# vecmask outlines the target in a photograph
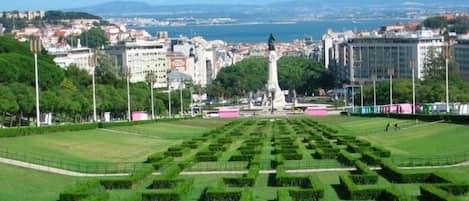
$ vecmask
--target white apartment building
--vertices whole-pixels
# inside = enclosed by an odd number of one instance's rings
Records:
[[[68,47],[63,47],[65,48],[48,48],[47,51],[48,51],[50,55],[54,56],[54,62],[59,66],[62,68],[66,68],[72,65],[76,66],[80,69],[84,70],[90,73],[91,74],[93,70],[94,66],[93,68],[90,64],[93,62],[90,62],[93,57],[93,55],[90,49],[85,47],[72,48]]]
[[[355,36],[355,35],[356,34],[351,31],[345,32],[333,32],[330,28],[325,35],[322,36],[322,52],[321,59],[326,69],[332,68],[337,62],[338,64],[339,54],[339,45],[342,43]]]
[[[167,87],[167,75],[168,71],[167,60],[167,51],[164,44],[157,41],[145,41],[138,40],[134,41],[121,42],[114,46],[109,47],[107,51],[110,54],[116,57],[118,65],[121,66],[121,74],[125,75],[126,73],[130,71],[130,81],[134,83],[137,82],[142,82],[146,81],[147,75],[152,72],[155,76],[155,88],[160,88]]]
[[[462,78],[468,80],[469,78],[469,38],[464,38],[466,39],[461,39],[457,40],[457,44],[454,45],[454,51],[455,59],[458,65],[460,74]]]
[[[393,69],[393,77],[398,78],[411,78],[412,74],[411,63],[416,66],[415,74],[417,79],[422,79],[424,75],[424,70],[425,64],[431,55],[429,53],[438,54],[442,52],[444,45],[444,38],[426,31],[422,31],[414,34],[390,35],[380,35],[352,38],[341,44],[339,48],[339,59],[338,68],[339,76],[342,80],[353,81],[372,81],[372,74],[376,74],[378,80],[389,79],[388,69]]]

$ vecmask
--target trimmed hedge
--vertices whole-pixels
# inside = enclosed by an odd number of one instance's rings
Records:
[[[79,182],[71,186],[66,188],[59,196],[59,200],[57,201],[79,201],[84,200],[88,198],[92,198],[97,201],[104,201],[108,200],[109,196],[108,194],[100,183],[100,181],[95,179],[91,179],[93,180],[88,180]]]
[[[119,178],[108,178],[102,179],[100,180],[100,184],[106,189],[131,189],[135,183],[136,183],[141,180],[150,175],[154,172],[155,169],[151,166],[144,166],[134,171],[129,177]]]
[[[256,165],[252,165],[250,168],[248,173],[242,177],[233,177],[223,178],[223,181],[225,185],[232,187],[250,187],[254,186],[257,178],[259,174],[260,167]]]
[[[422,200],[435,201],[454,201],[458,200],[458,196],[462,196],[466,195],[469,191],[469,184],[441,184],[433,185],[425,184],[420,187],[421,196],[422,195]]]
[[[146,191],[142,193],[142,201],[180,201],[184,200],[185,195],[189,192],[192,187],[193,183],[193,179],[178,180],[174,180],[174,183],[178,185],[173,187],[171,183],[173,182],[170,180],[163,180],[157,181],[158,179],[153,182],[151,187],[155,187],[153,186],[156,182],[158,184],[156,185],[171,186],[171,188],[161,188],[157,190]]]
[[[368,166],[362,162],[360,161],[355,161],[354,164],[357,170],[355,172],[351,172],[355,174],[349,176],[354,182],[354,183],[362,185],[372,184],[376,184],[378,180],[378,175],[374,171],[370,170]]]
[[[195,161],[198,162],[204,162],[217,161],[221,154],[220,152],[208,151],[204,151],[206,152],[198,152],[195,156]]]
[[[279,189],[277,192],[277,201],[293,201],[293,200],[290,196],[289,191],[286,189]]]
[[[248,190],[239,190],[235,189],[235,190],[219,188],[215,188],[211,187],[212,188],[207,188],[202,196],[202,197],[201,201],[252,201],[253,199],[252,193]]]
[[[93,130],[98,128],[98,124],[94,123],[89,123],[87,124],[72,124],[68,125],[52,126],[32,127],[10,128],[0,129],[0,138],[5,137],[14,137],[32,135],[43,134],[59,132],[77,131],[86,130]]]
[[[379,197],[384,190],[385,189],[377,188],[372,188],[366,187],[364,188],[360,187],[354,183],[350,177],[346,175],[342,175],[339,177],[340,183],[340,187],[341,185],[343,189],[346,194],[346,197],[353,200],[373,200],[379,198]]]
[[[392,182],[397,183],[447,183],[451,181],[447,180],[444,176],[437,173],[420,173],[406,172],[399,169],[394,165],[388,162],[381,162],[381,168],[380,174],[387,179]]]

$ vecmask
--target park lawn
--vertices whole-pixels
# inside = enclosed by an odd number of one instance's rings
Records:
[[[391,125],[390,130],[394,130],[392,126],[396,123],[402,128],[413,126],[416,124],[415,120],[407,120],[388,118],[378,118],[380,117],[373,118],[350,116],[346,116],[332,115],[327,117],[313,118],[320,123],[326,124],[342,133],[346,134],[357,135],[366,135],[379,133],[383,133],[388,123],[392,124]]]
[[[125,127],[119,127],[108,129],[110,130],[119,131],[123,132],[121,134],[137,135],[139,136],[158,139],[167,140],[183,140],[201,136],[205,132],[209,131],[216,127],[209,123],[204,123],[204,121],[208,122],[213,120],[188,120],[170,122],[164,122],[153,124],[147,124]],[[214,125],[218,125],[215,122]],[[217,119],[213,121],[218,121]]]
[[[371,142],[372,144],[384,147],[388,149],[395,155],[407,156],[424,155],[445,155],[458,153],[469,152],[469,126],[463,125],[444,123],[417,122],[414,120],[401,120],[389,118],[350,117],[344,116],[331,116],[322,118],[314,118],[319,122],[324,123],[335,128],[342,134],[356,135]],[[396,131],[391,128],[389,132],[384,132],[384,128],[389,121],[391,124],[398,123],[402,130]]]
[[[12,166],[0,164],[0,200],[9,201],[28,201],[26,200],[35,201],[54,201],[59,198],[59,194],[63,191],[64,187],[72,184],[79,179],[77,178],[46,173]]]
[[[190,126],[198,127],[211,128],[218,128],[223,126],[233,120],[229,119],[221,119],[215,118],[213,119],[192,119],[181,121],[168,122],[168,123],[173,124],[183,125]]]
[[[83,162],[141,162],[145,160],[147,156],[153,153],[165,151],[170,146],[179,144],[184,140],[199,136],[212,129],[206,127],[182,125],[178,124],[186,121],[166,123],[166,122],[108,129],[87,130],[83,131],[58,133],[42,135],[37,135],[9,138],[0,138],[0,151],[8,150],[8,152],[25,153],[30,156],[34,155],[44,159]]]
[[[433,124],[428,124],[387,134],[371,135],[363,136],[363,138],[368,140],[374,144],[381,146],[388,147],[395,155],[444,155],[469,152],[469,130],[469,126],[443,123],[437,123]]]

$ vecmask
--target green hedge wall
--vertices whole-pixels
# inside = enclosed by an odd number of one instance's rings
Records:
[[[74,124],[58,126],[52,126],[32,127],[12,128],[0,129],[0,138],[3,137],[12,137],[23,136],[32,135],[43,134],[59,132],[77,131],[84,130],[91,130],[96,129],[98,128],[98,124],[90,123],[88,124]]]
[[[97,201],[104,201],[108,200],[109,196],[108,194],[100,183],[100,181],[96,179],[91,179],[93,180],[89,180],[81,181],[73,185],[68,187],[59,195],[59,200],[57,201],[79,201],[84,200],[88,198],[93,198]]]

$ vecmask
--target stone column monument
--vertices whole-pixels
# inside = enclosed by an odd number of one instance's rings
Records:
[[[275,109],[278,111],[282,111],[286,104],[285,97],[282,91],[279,86],[278,80],[277,59],[278,61],[277,55],[275,49],[275,39],[272,34],[271,34],[268,41],[269,51],[269,68],[268,72],[269,77],[268,78],[267,89],[271,98],[270,107]]]

